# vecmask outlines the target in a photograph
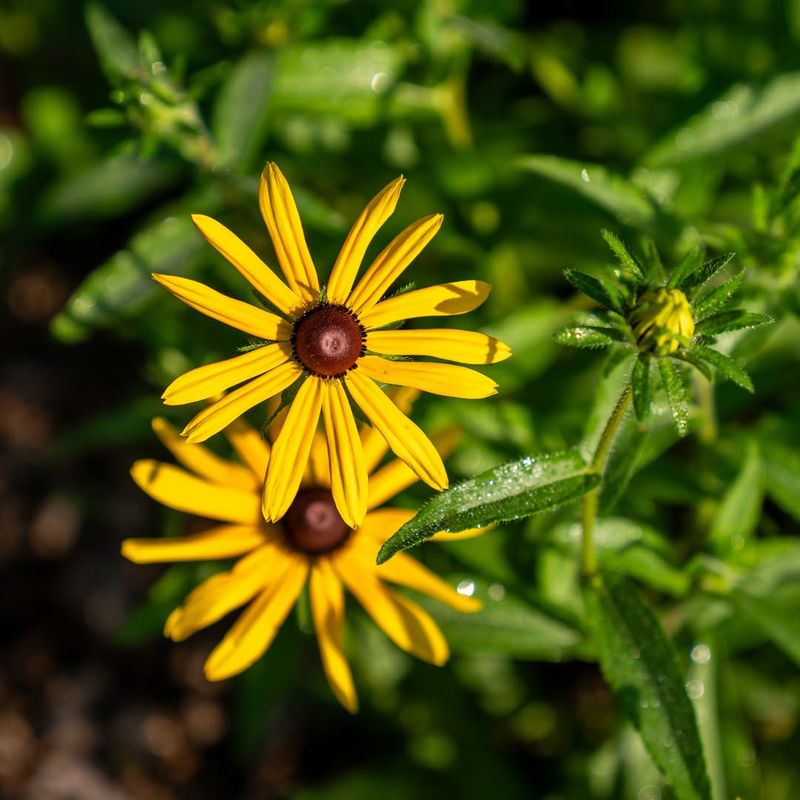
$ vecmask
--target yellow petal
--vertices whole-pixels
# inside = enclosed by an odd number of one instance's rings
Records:
[[[302,482],[318,486],[330,487],[330,473],[328,453],[328,448],[325,435],[318,431],[314,435],[309,458]]]
[[[448,542],[457,541],[474,538],[481,535],[494,528],[493,524],[482,527],[467,529],[457,532],[449,532],[441,531],[428,538],[427,541]]]
[[[266,477],[262,506],[263,515],[269,520],[277,521],[285,514],[296,494],[304,472],[320,413],[322,402],[323,382],[315,377],[308,377],[300,388],[291,404],[287,417],[280,434],[274,443]]]
[[[292,330],[290,324],[276,315],[252,305],[229,297],[193,280],[176,276],[153,274],[153,278],[180,300],[196,310],[208,316],[232,327],[262,339],[278,341],[289,341]]]
[[[381,433],[394,453],[409,465],[419,478],[438,490],[447,489],[448,481],[447,476],[441,457],[425,434],[391,401],[381,389],[359,369],[349,372],[345,380],[352,397],[370,421]]]
[[[301,314],[304,309],[304,301],[283,283],[265,263],[255,254],[251,248],[226,227],[211,217],[195,214],[192,220],[200,232],[209,243],[241,273],[243,277],[277,309],[292,318]]]
[[[444,664],[449,656],[448,646],[440,630],[429,614],[417,605],[384,586],[377,576],[375,570],[367,567],[353,550],[342,551],[333,561],[336,570],[349,589],[378,625],[397,646],[423,660],[438,665]]]
[[[331,486],[333,497],[340,514],[349,527],[356,528],[360,525],[366,515],[368,477],[361,442],[348,398],[340,380],[323,383],[323,401],[322,408],[329,459]]]
[[[163,402],[167,405],[179,405],[210,398],[225,391],[230,388],[267,372],[287,361],[292,355],[291,344],[283,342],[257,348],[238,356],[191,370],[174,380],[166,389],[162,395]]]
[[[287,182],[280,170],[274,163],[268,163],[262,173],[259,188],[259,206],[280,265],[288,284],[305,303],[318,300],[319,285],[316,271],[308,249],[296,205]]]
[[[355,372],[361,373],[379,382],[413,387],[435,394],[453,397],[473,399],[486,397],[496,394],[497,384],[490,378],[472,369],[456,365],[431,362],[401,361],[394,361],[374,356],[365,356],[358,360],[358,368]]]
[[[219,457],[203,446],[189,444],[179,435],[177,430],[162,418],[156,418],[151,422],[154,432],[181,464],[197,475],[219,485],[239,488],[249,490],[258,489],[258,482],[250,471],[238,464]]]
[[[391,499],[417,481],[417,475],[401,460],[395,459],[381,468],[371,476],[369,483],[368,510],[374,509]],[[456,426],[449,427],[432,435],[431,440],[439,454],[444,458],[454,449],[460,437],[460,429]]]
[[[427,595],[459,611],[468,613],[479,611],[482,605],[478,599],[461,595],[456,589],[406,553],[398,553],[389,561],[377,568],[376,575],[381,579],[402,585]],[[371,563],[377,554],[377,549],[369,540],[354,538],[354,546],[360,549],[363,557]]]
[[[137,485],[151,497],[166,506],[196,515],[229,522],[247,524],[256,524],[261,520],[257,493],[236,488],[219,486],[198,478],[175,466],[151,460],[139,460],[131,467],[131,475]]]
[[[404,293],[375,304],[359,316],[362,324],[368,330],[379,328],[396,322],[418,317],[458,315],[472,311],[483,303],[491,291],[490,284],[476,280],[467,280],[438,285]]]
[[[414,356],[429,356],[462,363],[475,364],[493,364],[507,359],[511,354],[510,348],[495,338],[483,333],[450,329],[438,329],[374,331],[367,333],[366,346],[368,350],[387,355]]]
[[[382,189],[364,209],[347,236],[332,270],[327,287],[327,295],[330,302],[342,304],[347,300],[367,249],[376,233],[394,211],[402,188],[405,182],[400,176]]]
[[[367,270],[347,301],[347,305],[359,314],[377,303],[393,283],[428,243],[438,231],[443,221],[443,215],[436,214],[414,222],[400,233],[378,256]]]
[[[191,443],[204,441],[224,428],[251,408],[284,390],[300,377],[302,370],[295,361],[288,361],[260,377],[254,379],[197,414],[188,424],[182,433]]]
[[[182,641],[197,631],[212,624],[249,601],[264,588],[279,581],[292,564],[290,556],[275,543],[269,542],[238,561],[232,569],[212,576],[191,592],[181,606],[172,612],[165,625],[164,634],[175,641]]]
[[[371,474],[383,458],[388,448],[387,442],[378,430],[372,426],[366,424],[361,426],[360,435],[363,447],[365,462],[368,473]],[[404,414],[408,415],[414,403],[420,394],[419,390],[408,387],[395,387],[390,394],[391,399]]]
[[[245,670],[261,657],[268,648],[303,588],[308,574],[308,562],[304,559],[294,558],[291,566],[281,579],[269,587],[246,609],[222,641],[212,652],[205,664],[205,675],[209,681],[223,680]]]
[[[240,417],[225,428],[225,435],[233,448],[255,477],[259,486],[263,485],[270,451],[270,447],[258,431],[246,422],[244,418]]]
[[[127,539],[122,542],[121,552],[124,557],[136,563],[152,563],[206,560],[236,557],[255,549],[264,543],[265,531],[259,527],[249,526],[222,525],[197,534],[176,538],[138,539]]]
[[[310,591],[312,613],[324,669],[329,684],[338,701],[351,713],[358,711],[358,701],[351,672],[342,649],[342,627],[344,619],[344,600],[341,582],[335,574],[327,559],[322,558],[317,560],[311,570]]]

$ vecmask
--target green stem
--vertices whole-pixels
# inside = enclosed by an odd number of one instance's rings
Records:
[[[581,571],[584,576],[594,575],[597,571],[597,556],[594,543],[594,532],[602,484],[584,496],[582,503],[581,517],[582,523],[581,558]],[[632,398],[632,391],[629,383],[620,396],[602,432],[590,466],[590,471],[603,475],[608,457],[615,438]]]

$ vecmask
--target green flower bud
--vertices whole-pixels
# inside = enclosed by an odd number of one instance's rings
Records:
[[[691,307],[686,296],[681,290],[660,287],[644,292],[629,318],[639,345],[643,350],[650,350],[662,355],[676,352],[681,346],[680,337],[690,340],[694,334],[695,326]]]

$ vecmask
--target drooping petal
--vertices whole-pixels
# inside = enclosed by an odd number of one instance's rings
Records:
[[[319,286],[317,274],[307,246],[298,211],[288,183],[276,164],[269,162],[262,172],[259,189],[259,206],[280,265],[289,286],[306,303],[317,300],[319,293]]]
[[[233,448],[255,477],[259,486],[263,485],[270,452],[269,445],[257,430],[247,423],[241,416],[225,428],[225,435]]]
[[[438,231],[443,221],[443,215],[435,214],[416,221],[403,230],[377,257],[355,288],[346,304],[359,314],[368,309],[378,302],[392,284],[411,263]]]
[[[394,497],[417,481],[417,476],[407,464],[399,459],[395,459],[386,464],[373,474],[369,482],[368,510],[375,509]],[[431,440],[439,454],[444,458],[454,449],[460,437],[460,429],[456,426],[451,426],[431,435]]]
[[[358,371],[378,382],[414,387],[435,394],[453,397],[473,399],[486,397],[496,394],[497,384],[490,378],[475,370],[462,366],[432,362],[394,361],[375,356],[365,356],[358,360]]]
[[[276,315],[252,305],[229,297],[193,280],[181,277],[154,273],[152,277],[180,300],[196,310],[227,325],[262,339],[277,341],[289,341],[292,330],[290,324]]]
[[[274,543],[269,542],[238,561],[232,569],[212,576],[191,592],[182,605],[173,611],[165,624],[164,634],[175,641],[182,641],[197,631],[212,624],[249,601],[265,588],[278,582],[292,564],[291,556]]]
[[[327,287],[327,295],[330,302],[342,304],[347,300],[366,251],[374,236],[393,212],[405,181],[401,176],[386,186],[370,201],[356,221],[345,240],[331,274]]]
[[[198,478],[178,467],[152,460],[138,460],[131,467],[131,475],[137,485],[151,497],[167,507],[212,519],[249,525],[256,524],[261,520],[257,493],[237,488],[220,486]]]
[[[341,551],[333,561],[335,569],[348,588],[378,625],[397,646],[423,660],[438,665],[444,664],[449,656],[449,648],[439,628],[427,612],[414,603],[384,586],[374,568],[369,567],[354,550]]]
[[[381,579],[402,585],[427,595],[461,612],[477,612],[483,606],[478,599],[461,595],[457,592],[455,587],[449,584],[408,554],[400,553],[376,569],[376,575]],[[354,546],[361,551],[363,558],[369,563],[373,562],[377,553],[377,547],[366,538],[360,539],[354,536]]]
[[[447,476],[441,457],[429,439],[386,395],[376,384],[359,369],[349,372],[345,380],[351,396],[374,426],[379,430],[394,453],[409,465],[419,478],[438,490],[447,489],[448,481]]]
[[[470,312],[482,304],[489,295],[491,288],[489,284],[479,280],[467,280],[438,285],[407,292],[377,303],[360,315],[360,321],[368,331],[397,322],[413,318],[433,316],[450,316]]]
[[[281,580],[277,581],[263,592],[243,613],[222,641],[212,652],[205,664],[205,675],[209,681],[218,681],[232,676],[249,667],[263,655],[269,647],[283,622],[296,601],[305,583],[309,568],[307,560],[295,557]]]
[[[251,381],[200,412],[191,420],[182,432],[189,442],[201,442],[220,431],[251,408],[284,390],[302,375],[302,369],[293,361],[287,361],[269,372]]]
[[[196,368],[178,377],[167,387],[162,395],[163,402],[167,405],[180,405],[210,398],[225,391],[230,388],[267,372],[289,360],[292,354],[291,345],[287,342],[279,342],[254,349],[235,357]]]
[[[366,349],[385,355],[416,356],[429,356],[469,364],[493,364],[507,359],[511,354],[511,350],[507,345],[495,338],[484,333],[451,329],[437,329],[415,330],[403,330],[375,331],[368,333],[366,339]]]
[[[358,701],[351,672],[342,649],[342,627],[344,619],[344,599],[342,585],[329,563],[328,559],[322,558],[317,560],[311,570],[310,591],[312,613],[323,665],[328,682],[338,701],[352,714],[358,710]]]
[[[387,452],[388,445],[385,439],[375,427],[366,424],[361,426],[360,433],[367,471],[371,474]],[[409,387],[395,387],[389,395],[397,406],[405,415],[409,414],[414,403],[420,394],[419,390]]]
[[[244,278],[276,308],[291,318],[300,315],[304,309],[303,299],[285,285],[263,261],[257,256],[254,251],[226,227],[211,217],[195,214],[191,219],[205,239],[242,274]]]
[[[148,563],[178,562],[232,558],[254,550],[265,542],[265,531],[258,526],[249,526],[222,525],[197,534],[177,538],[127,539],[123,541],[121,549],[122,555],[130,561],[141,564]]]
[[[309,458],[303,478],[304,483],[317,486],[330,487],[330,472],[328,452],[328,448],[325,435],[318,430],[314,435],[310,452]]]
[[[178,431],[163,418],[156,418],[151,422],[154,432],[180,463],[197,475],[219,485],[239,488],[251,491],[258,488],[258,482],[250,471],[239,464],[219,457],[203,446],[188,444],[184,438],[179,435]]]
[[[367,510],[368,476],[361,442],[348,398],[341,380],[323,383],[323,402],[322,407],[330,469],[331,491],[340,514],[349,527],[357,528],[363,520]]]
[[[292,402],[283,427],[273,446],[265,483],[262,506],[264,517],[272,521],[277,521],[285,514],[296,494],[304,472],[322,406],[323,382],[318,378],[312,376],[306,379]]]

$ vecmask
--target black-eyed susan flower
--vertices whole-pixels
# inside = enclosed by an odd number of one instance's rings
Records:
[[[416,481],[416,474],[398,459],[376,469],[387,449],[384,440],[365,425],[359,435],[366,467],[373,473],[368,484],[367,515],[357,531],[345,522],[333,500],[326,440],[319,432],[313,436],[310,458],[299,490],[279,523],[266,522],[261,515],[261,487],[271,454],[269,444],[243,420],[236,420],[225,432],[241,461],[221,459],[203,446],[186,442],[165,420],[154,420],[156,434],[185,468],[149,460],[135,462],[131,476],[144,491],[166,506],[218,521],[205,532],[174,539],[128,539],[121,545],[124,556],[137,563],[193,561],[236,558],[233,568],[215,575],[196,588],[166,621],[165,635],[178,642],[240,608],[246,607],[205,663],[205,674],[210,681],[226,679],[246,669],[265,653],[304,587],[309,586],[311,610],[325,672],[335,696],[350,712],[357,709],[355,686],[342,646],[346,587],[394,643],[423,660],[441,666],[449,657],[448,645],[432,617],[411,599],[389,587],[394,583],[422,592],[464,613],[479,610],[479,601],[457,594],[456,590],[410,556],[399,556],[383,567],[374,565],[379,546],[415,513],[405,508],[381,508],[382,504]],[[455,444],[452,429],[433,437],[444,454]],[[401,390],[397,405],[408,408],[413,390]],[[479,534],[479,529],[455,535],[461,538]]]
[[[438,213],[416,221],[395,237],[374,260],[359,281],[355,281],[368,245],[395,208],[404,181],[401,177],[388,184],[364,209],[347,236],[326,285],[322,287],[308,249],[295,202],[285,178],[275,164],[268,164],[261,177],[259,203],[286,284],[245,244],[221,223],[200,214],[192,217],[200,232],[249,282],[278,313],[227,297],[191,279],[157,274],[154,278],[192,308],[260,339],[263,345],[233,358],[193,370],[176,379],[164,392],[163,401],[172,405],[207,399],[240,384],[244,384],[196,415],[182,432],[191,443],[203,442],[254,406],[287,390],[294,393],[282,433],[275,442],[264,485],[263,506],[265,518],[275,521],[284,516],[297,492],[318,423],[322,416],[330,457],[331,491],[340,514],[350,527],[358,527],[367,509],[367,469],[351,406],[353,400],[393,450],[425,482],[439,491],[449,484],[441,458],[424,433],[387,397],[378,384],[412,387],[437,394],[466,398],[482,398],[496,393],[496,383],[484,375],[459,364],[492,364],[510,356],[510,348],[487,334],[454,329],[390,330],[384,328],[414,317],[455,315],[471,311],[486,299],[490,286],[477,280],[452,282],[385,298],[387,291],[438,231],[444,218]],[[461,363],[449,364],[422,360],[398,360],[397,356],[433,357]]]

